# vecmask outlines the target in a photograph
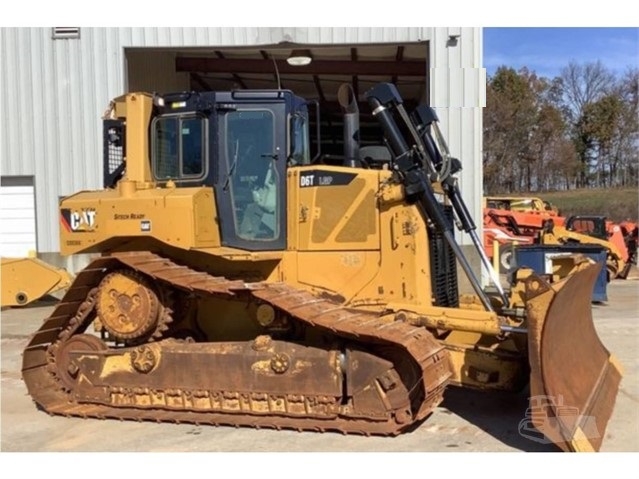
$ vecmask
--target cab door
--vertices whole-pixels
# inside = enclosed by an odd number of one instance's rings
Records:
[[[282,102],[225,104],[217,111],[219,130],[219,152],[218,171],[215,191],[223,245],[252,251],[281,250],[286,248],[286,190],[285,186],[286,172],[286,103]]]

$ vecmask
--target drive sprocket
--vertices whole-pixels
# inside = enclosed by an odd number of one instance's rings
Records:
[[[143,341],[151,337],[156,340],[171,322],[170,309],[162,305],[162,295],[158,288],[147,278],[137,272],[127,269],[120,269],[106,275],[99,285],[96,306],[98,318],[102,326],[109,334],[111,338],[130,344]]]

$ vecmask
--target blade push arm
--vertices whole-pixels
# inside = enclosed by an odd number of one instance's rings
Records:
[[[494,269],[483,248],[476,231],[477,228],[460,192],[457,180],[453,175],[461,169],[461,163],[458,159],[450,157],[447,146],[438,126],[438,117],[433,109],[424,105],[420,105],[413,114],[413,120],[417,125],[417,129],[423,142],[426,155],[425,161],[429,161],[438,173],[440,183],[444,192],[451,202],[461,229],[469,235],[481,259],[482,263],[488,272],[491,280],[499,292],[504,305],[508,305],[509,300],[501,285],[498,274]],[[433,131],[439,143],[445,149],[443,158],[433,138]]]
[[[366,97],[371,107],[373,114],[379,121],[385,133],[394,157],[393,167],[403,181],[407,199],[416,205],[425,221],[432,221],[441,232],[451,248],[486,310],[493,311],[489,298],[481,287],[460,247],[455,240],[452,226],[447,220],[442,205],[437,201],[431,181],[436,173],[432,159],[428,155],[425,146],[421,140],[415,126],[404,109],[402,99],[396,87],[388,83],[381,83],[367,92]],[[410,133],[412,146],[410,146],[395,119],[392,112],[396,112],[402,118],[405,127]]]

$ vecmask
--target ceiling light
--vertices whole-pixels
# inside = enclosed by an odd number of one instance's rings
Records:
[[[309,50],[293,50],[287,59],[287,63],[292,66],[305,66],[310,64],[312,60],[311,54]]]

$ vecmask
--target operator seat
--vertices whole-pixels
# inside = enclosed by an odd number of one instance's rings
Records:
[[[248,205],[245,211],[240,227],[240,235],[251,238],[274,238],[278,229],[276,223],[277,195],[277,188],[276,175],[273,162],[270,163],[264,179],[263,185],[253,189],[252,192],[253,202]]]

